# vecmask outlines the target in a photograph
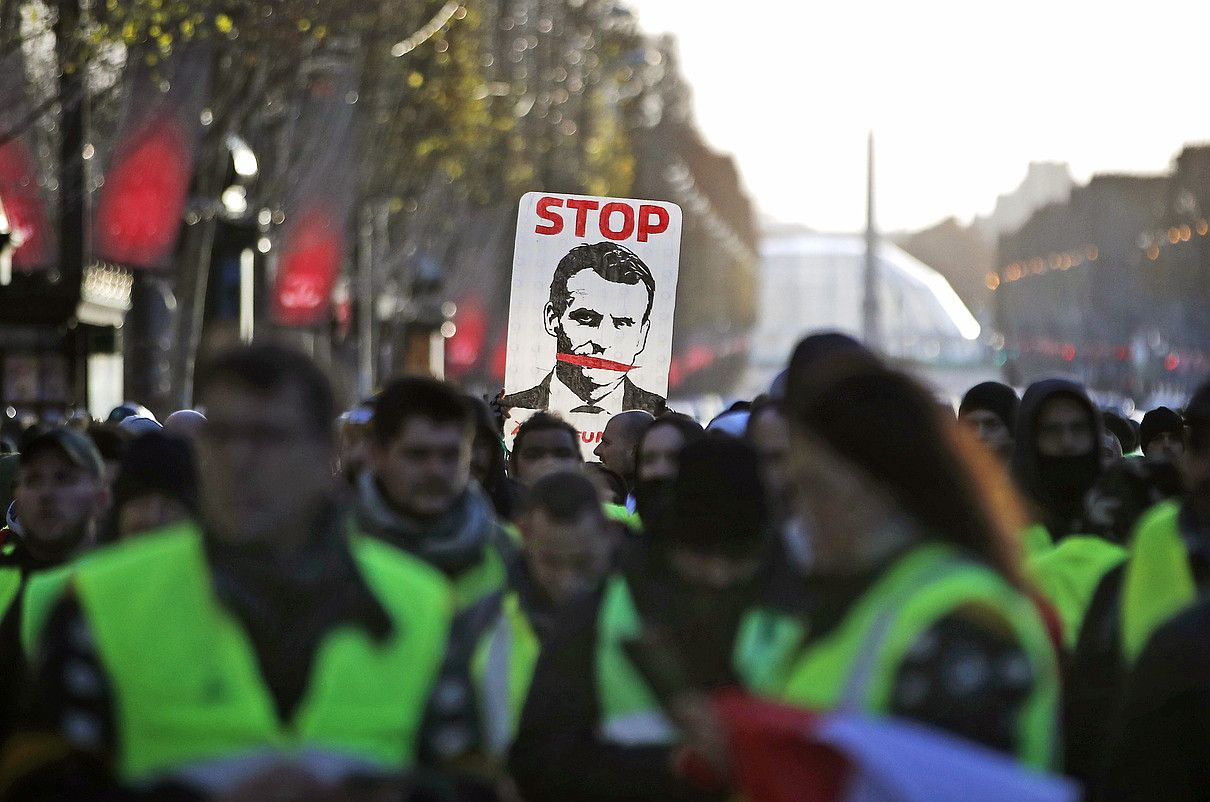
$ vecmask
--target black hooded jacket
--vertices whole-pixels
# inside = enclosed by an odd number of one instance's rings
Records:
[[[1019,408],[1011,468],[1018,487],[1032,501],[1040,520],[1056,540],[1084,530],[1084,497],[1100,475],[1100,446],[1102,430],[1101,416],[1081,385],[1063,378],[1038,381],[1026,390]],[[1094,434],[1092,450],[1077,461],[1087,481],[1078,492],[1059,488],[1049,479],[1047,469],[1037,447],[1037,434],[1040,412],[1045,403],[1057,396],[1071,398],[1086,408],[1089,422]]]

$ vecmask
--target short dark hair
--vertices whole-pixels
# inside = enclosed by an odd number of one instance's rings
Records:
[[[310,357],[292,348],[274,343],[263,343],[226,348],[206,360],[199,369],[196,381],[196,396],[201,399],[216,385],[227,383],[238,385],[259,394],[268,395],[292,387],[297,389],[310,434],[325,440],[332,439],[336,405],[331,385],[326,375]]]
[[[636,455],[641,455],[643,445],[652,431],[661,426],[665,425],[672,426],[681,434],[685,446],[704,438],[706,434],[704,427],[694,419],[686,414],[674,412],[667,412],[657,418],[645,429],[636,446]]]
[[[556,314],[563,315],[572,300],[567,289],[567,282],[579,272],[590,269],[606,281],[631,285],[642,283],[647,289],[648,301],[643,320],[648,321],[653,306],[655,291],[655,280],[649,268],[638,256],[624,246],[610,242],[601,242],[594,244],[582,244],[570,250],[558,263],[550,287],[549,302]]]
[[[467,398],[452,384],[427,376],[407,376],[395,379],[388,383],[375,400],[373,421],[371,425],[374,441],[380,445],[387,445],[399,435],[408,420],[412,418],[424,418],[439,424],[455,424],[463,427],[469,436],[473,434],[475,423],[475,413]]]
[[[523,423],[519,428],[513,442],[513,455],[519,452],[523,439],[531,433],[541,431],[558,430],[565,431],[571,437],[574,447],[579,450],[580,435],[575,427],[556,414],[544,411],[539,411]]]
[[[575,522],[588,512],[603,517],[601,498],[595,485],[584,474],[569,472],[559,472],[542,477],[530,488],[524,499],[521,512],[526,513],[540,510],[554,520],[565,523]]]

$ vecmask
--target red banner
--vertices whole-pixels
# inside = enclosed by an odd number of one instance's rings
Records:
[[[294,189],[285,200],[286,221],[279,239],[279,255],[273,293],[273,312],[279,324],[305,328],[322,324],[330,314],[332,293],[346,254],[349,215],[354,195],[355,147],[353,106],[347,99],[355,87],[355,77],[348,58],[327,59],[311,75],[290,151],[293,162],[290,171]]]
[[[206,93],[210,64],[208,49],[194,44],[175,54],[169,62],[161,62],[156,70],[140,64],[134,80],[125,117],[98,200],[95,223],[95,253],[99,259],[137,268],[167,267],[179,235],[194,166],[195,150],[200,128],[200,114]],[[167,81],[168,91],[162,91],[161,81]]]
[[[334,284],[340,272],[345,248],[345,221],[342,215],[320,202],[301,213],[299,221],[292,227],[291,236],[286,241],[280,259],[273,295],[275,315],[280,323],[288,326],[305,327],[319,324],[327,310]]]

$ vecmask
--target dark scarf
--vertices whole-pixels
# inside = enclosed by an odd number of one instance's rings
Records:
[[[494,542],[497,529],[492,505],[478,485],[472,482],[448,512],[434,521],[422,523],[401,513],[388,502],[372,473],[367,471],[358,479],[358,522],[364,531],[389,542],[422,559],[450,576],[455,576],[481,561],[485,549]]]

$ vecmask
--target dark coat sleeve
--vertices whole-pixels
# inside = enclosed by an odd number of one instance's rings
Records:
[[[599,594],[567,610],[539,658],[509,762],[514,778],[526,802],[638,802],[642,800],[676,800],[701,798],[700,794],[672,771],[672,749],[667,747],[623,747],[604,742],[596,735],[599,710],[596,692],[595,649],[596,621],[600,600]]]
[[[979,624],[956,614],[941,619],[915,642],[904,659],[896,676],[891,695],[891,714],[922,722],[995,750],[1012,754],[1019,748],[1017,720],[1038,679],[1033,674],[1028,657],[1014,639],[1004,633],[990,631]]]
[[[1157,631],[1141,655],[1126,683],[1121,713],[1111,730],[1104,776],[1096,799],[1117,802],[1160,800],[1167,802],[1199,802],[1210,799],[1210,606],[1203,604],[1180,616]]]
[[[1107,732],[1121,699],[1122,686],[1125,681],[1120,638],[1120,603],[1123,569],[1119,566],[1106,574],[1097,588],[1085,617],[1075,649],[1065,667],[1063,711],[1065,742],[1064,768],[1068,774],[1085,783],[1086,787],[1094,788],[1104,770]]]

